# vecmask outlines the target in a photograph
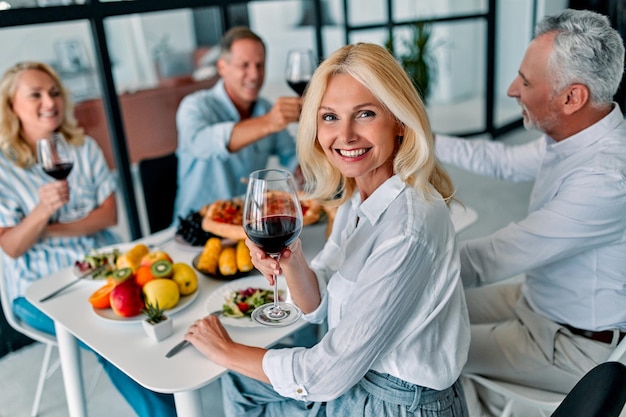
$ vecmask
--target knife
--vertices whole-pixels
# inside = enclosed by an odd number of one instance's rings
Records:
[[[79,276],[79,277],[56,290],[50,294],[40,299],[39,302],[44,302],[52,298],[60,293],[66,289],[72,286],[78,282],[94,274],[102,271],[109,268],[109,264],[104,264],[102,265]]]
[[[166,358],[170,358],[191,344],[191,343],[185,340],[183,340],[176,345],[169,351],[167,352],[165,356]],[[221,310],[216,310],[218,311],[211,312],[209,315],[219,316],[222,315],[223,311]]]
[[[183,340],[176,345],[169,351],[168,351],[164,357],[169,358],[173,356],[182,350],[190,344],[190,342]]]

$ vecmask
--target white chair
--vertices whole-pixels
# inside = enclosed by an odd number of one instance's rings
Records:
[[[513,412],[513,408],[516,403],[535,408],[538,411],[544,416],[550,416],[558,407],[567,395],[548,391],[496,380],[474,374],[462,374],[477,384],[482,386],[489,390],[504,396],[506,403],[499,417],[511,417]],[[623,362],[626,357],[626,338],[624,338],[616,347],[608,358],[606,362]]]
[[[57,345],[56,337],[38,330],[21,321],[21,320],[13,314],[12,303],[6,291],[7,284],[3,272],[0,257],[0,298],[4,314],[8,323],[12,328],[38,342],[42,342],[46,346],[35,395],[31,412],[32,417],[37,416],[45,383],[48,377],[54,373],[59,367],[60,363],[58,359],[50,366],[50,361],[53,349],[55,349]]]

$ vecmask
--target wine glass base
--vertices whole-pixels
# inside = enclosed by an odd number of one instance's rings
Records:
[[[278,305],[280,310],[277,314],[274,310],[274,303],[270,303],[259,306],[252,313],[252,319],[263,325],[274,327],[282,327],[290,325],[296,322],[301,316],[302,312],[298,307],[289,303],[279,302]]]

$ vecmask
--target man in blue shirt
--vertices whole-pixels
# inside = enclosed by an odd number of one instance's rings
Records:
[[[175,216],[185,216],[191,211],[196,211],[218,199],[228,199],[245,193],[246,187],[245,180],[252,171],[265,168],[271,155],[277,156],[281,165],[292,171],[296,168],[295,142],[285,129],[289,123],[298,122],[301,106],[301,97],[280,97],[274,105],[258,96],[265,78],[265,61],[266,51],[264,43],[260,37],[245,27],[235,27],[225,34],[221,43],[221,54],[216,66],[221,79],[213,88],[192,93],[183,99],[177,112],[178,146],[178,187],[175,205]]]

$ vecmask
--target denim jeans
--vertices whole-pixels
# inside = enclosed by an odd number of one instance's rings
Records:
[[[176,417],[176,413],[173,395],[157,393],[143,387],[99,355],[94,352],[99,362],[113,384],[137,414],[140,417]],[[13,301],[13,309],[15,314],[19,319],[33,327],[49,334],[55,334],[54,321],[44,314],[23,297],[19,297]],[[86,345],[80,343],[81,347],[91,351]]]
[[[294,417],[353,417],[357,416],[368,417],[410,417],[468,417],[464,395],[459,381],[443,391],[438,391],[412,384],[395,377],[370,370],[361,381],[340,397],[327,403],[302,402],[281,396],[273,390],[272,386],[232,372],[222,378],[224,409],[226,417],[262,416],[269,417],[289,416]]]

